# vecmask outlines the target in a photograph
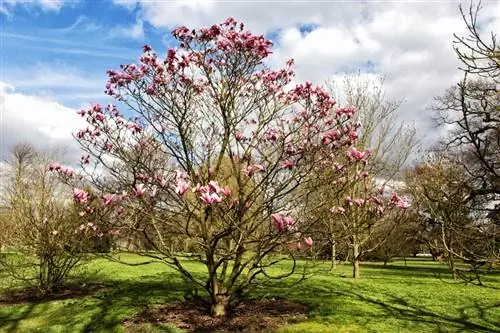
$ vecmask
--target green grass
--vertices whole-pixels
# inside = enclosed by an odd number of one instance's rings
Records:
[[[484,287],[453,283],[446,266],[428,261],[409,261],[407,266],[401,261],[395,261],[386,267],[375,263],[363,263],[361,270],[362,278],[356,281],[348,277],[351,271],[350,266],[339,266],[337,270],[314,277],[297,286],[293,286],[288,282],[277,282],[273,286],[258,288],[253,295],[260,297],[283,297],[307,304],[310,309],[309,320],[281,329],[279,333],[323,332],[500,332],[500,272],[495,272],[483,278]],[[0,332],[123,332],[122,321],[148,306],[183,299],[185,285],[177,273],[158,263],[142,266],[127,266],[99,259],[90,264],[91,270],[100,270],[100,279],[111,286],[108,290],[92,295],[73,299],[7,306],[0,306]],[[181,332],[171,326],[158,324],[145,328],[142,332]],[[191,268],[203,275],[204,267],[193,263]],[[139,261],[143,259],[133,255],[123,255],[129,261]]]

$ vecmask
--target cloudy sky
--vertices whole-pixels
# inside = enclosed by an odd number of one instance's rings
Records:
[[[281,65],[289,58],[295,58],[298,80],[309,80],[318,84],[359,71],[368,75],[384,75],[387,94],[392,98],[405,100],[400,111],[400,118],[415,124],[421,136],[427,136],[425,142],[429,143],[436,139],[436,130],[432,128],[430,105],[433,97],[440,94],[459,79],[458,63],[452,49],[453,33],[463,34],[465,29],[458,10],[458,1],[278,1],[253,0],[201,1],[104,0],[100,1],[28,0],[2,0],[0,4],[0,45],[1,49],[0,88],[0,159],[18,140],[29,140],[38,144],[76,147],[70,134],[82,125],[74,110],[92,102],[109,102],[103,93],[107,69],[135,61],[140,54],[142,45],[151,44],[159,53],[174,45],[169,30],[178,25],[197,27],[218,23],[230,15],[241,21],[254,32],[264,34],[274,42],[274,53],[269,61],[271,66]],[[500,31],[500,1],[484,1],[479,24],[485,33]]]

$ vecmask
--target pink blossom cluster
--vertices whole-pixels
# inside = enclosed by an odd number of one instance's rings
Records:
[[[274,213],[276,214],[271,214],[271,217],[273,221],[275,228],[280,232],[291,230],[292,230],[296,222],[291,216],[283,216],[282,214]]]
[[[349,149],[347,153],[347,156],[351,162],[358,162],[366,164],[367,163],[370,156],[371,156],[371,152],[368,150],[361,151],[354,147],[350,149]]]
[[[197,193],[204,204],[209,205],[214,203],[218,204],[221,203],[224,198],[231,195],[231,189],[227,186],[221,187],[217,181],[211,180],[207,185],[203,186],[197,185],[193,190],[193,192]]]
[[[244,174],[248,177],[252,177],[254,174],[254,173],[258,172],[262,173],[266,172],[266,167],[262,164],[252,164],[254,165],[249,165],[242,170]]]
[[[47,165],[47,169],[50,171],[54,171],[59,173],[59,174],[67,177],[71,177],[74,175],[74,171],[71,168],[62,166],[58,163],[56,162],[54,162]]]
[[[82,204],[86,203],[88,201],[89,193],[84,190],[76,188],[73,189],[73,194],[74,198],[77,203]]]
[[[390,198],[390,202],[396,206],[403,209],[407,209],[407,208],[411,207],[411,205],[408,199],[409,198],[399,196],[395,193],[393,193]]]

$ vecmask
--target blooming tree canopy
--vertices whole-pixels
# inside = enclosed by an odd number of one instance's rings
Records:
[[[267,269],[280,260],[270,260],[270,255],[277,252],[291,255],[314,247],[314,240],[308,232],[311,223],[297,218],[297,209],[304,196],[303,187],[312,180],[312,172],[332,168],[337,155],[355,142],[357,126],[351,121],[354,109],[337,107],[327,91],[308,82],[292,85],[294,60],[288,60],[283,69],[273,70],[267,67],[264,61],[271,53],[272,42],[245,29],[243,24],[229,18],[222,23],[198,30],[180,27],[171,31],[180,46],[169,50],[162,57],[145,45],[138,64],[122,65],[119,70],[110,70],[105,92],[127,107],[132,116],[127,118],[113,105],[104,106],[96,104],[78,113],[87,120],[87,127],[74,135],[88,155],[82,157],[81,163],[96,188],[102,192],[102,203],[116,218],[115,229],[131,229],[141,233],[156,251],[155,256],[176,269],[210,295],[213,315],[223,315],[229,305],[261,275],[272,277]],[[197,259],[206,265],[208,273],[206,280],[193,275],[185,265],[185,259]],[[82,218],[87,218],[84,209],[90,194],[77,187],[74,191],[75,200],[82,205]],[[174,251],[170,245],[178,239],[189,240],[192,245],[190,253]],[[347,163],[363,163],[368,156],[352,147]],[[97,174],[92,172],[97,167],[105,171]]]

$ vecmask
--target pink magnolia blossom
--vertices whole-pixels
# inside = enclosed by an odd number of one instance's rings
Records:
[[[221,190],[223,191],[221,191],[224,196],[227,197],[231,196],[232,193],[230,188],[227,186],[226,186]]]
[[[59,170],[60,173],[68,177],[72,177],[74,173],[74,172],[71,168],[67,167],[61,167]]]
[[[311,237],[306,237],[304,238],[304,242],[305,242],[307,246],[312,247],[313,243],[313,241]]]
[[[333,214],[334,213],[344,214],[346,210],[342,207],[335,206],[330,209],[330,210]]]
[[[293,169],[294,166],[296,166],[296,163],[292,161],[288,160],[285,161],[281,163],[282,168],[290,170]]]
[[[271,214],[274,224],[277,230],[280,232],[287,230],[288,230],[295,224],[295,220],[291,217],[290,216],[286,216],[284,217],[280,214],[274,213],[276,214]]]
[[[222,189],[219,185],[217,181],[211,180],[208,185],[210,190],[217,193],[221,193],[222,191]]]
[[[237,133],[236,131],[235,137],[238,142],[244,140],[245,137],[244,137],[243,133],[238,131]]]
[[[108,206],[114,204],[117,200],[117,196],[114,194],[108,194],[110,193],[106,194],[102,197],[103,204]]]
[[[89,164],[90,162],[90,156],[88,155],[84,156],[83,155],[80,159],[83,165],[84,164]]]
[[[348,152],[347,155],[350,160],[356,162],[365,162],[366,164],[368,157],[372,154],[367,150],[363,151],[359,151],[359,150],[355,148],[351,148]]]
[[[78,203],[82,204],[87,202],[88,198],[88,194],[86,191],[76,188],[72,190],[74,191],[73,192],[74,198]]]
[[[396,206],[400,208],[405,209],[409,208],[411,205],[409,202],[408,198],[404,197],[401,197],[394,193],[393,193],[390,198],[390,202]]]
[[[365,201],[365,200],[361,198],[357,198],[357,199],[352,200],[356,205],[360,206],[364,205]]]
[[[174,192],[180,196],[183,196],[189,189],[189,183],[182,179],[179,179],[176,184],[174,191]]]
[[[57,171],[61,169],[61,165],[57,162],[53,162],[53,163],[48,164],[47,169],[50,171]]]
[[[213,193],[206,192],[202,193],[201,197],[200,197],[203,202],[208,205],[212,204],[213,203],[221,203],[222,199],[218,194],[214,193]]]
[[[134,188],[134,192],[136,196],[142,196],[146,191],[145,186],[144,188],[144,184],[136,184]]]
[[[244,172],[246,176],[251,177],[254,173],[254,167],[252,166],[248,166],[242,171]]]

